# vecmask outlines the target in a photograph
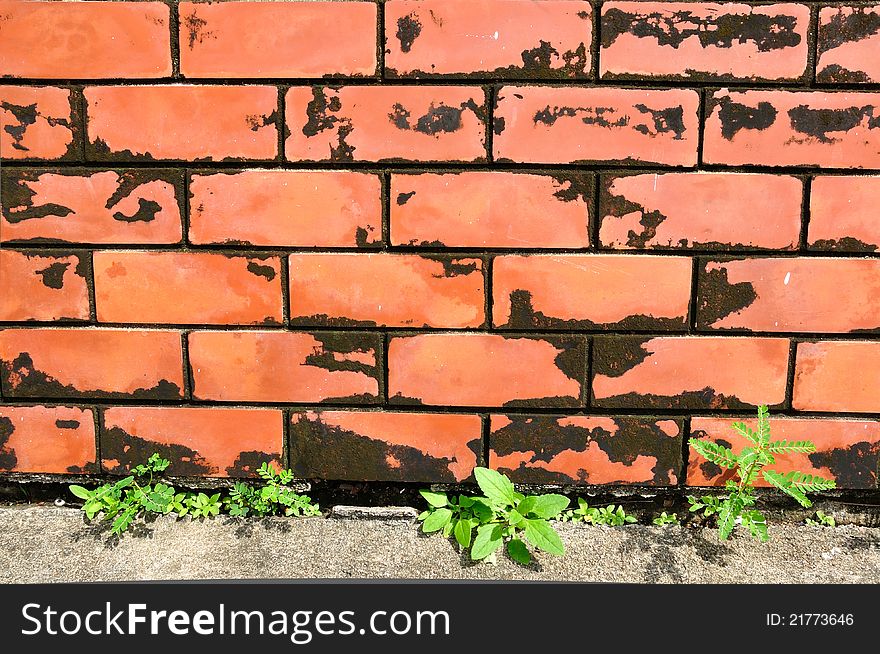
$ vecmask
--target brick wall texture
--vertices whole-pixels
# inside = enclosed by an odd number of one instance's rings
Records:
[[[248,477],[264,460],[291,467],[305,479],[408,482],[463,482],[477,465],[491,465],[520,482],[668,486],[724,484],[724,471],[687,452],[692,434],[737,446],[730,422],[768,403],[779,437],[814,440],[819,451],[780,462],[835,478],[843,489],[877,489],[880,437],[880,4],[815,2],[741,3],[550,0],[155,1],[71,2],[0,0],[0,201],[0,471],[7,473],[121,473],[156,451],[170,458],[174,475]]]

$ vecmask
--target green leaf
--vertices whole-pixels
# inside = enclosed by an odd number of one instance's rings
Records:
[[[446,493],[439,493],[428,490],[420,490],[419,492],[429,505],[438,508],[444,507],[448,505],[448,499]]]
[[[830,479],[798,472],[793,472],[788,475],[793,485],[805,493],[810,492],[820,492],[836,488],[836,482]]]
[[[722,502],[718,518],[719,538],[724,541],[730,536],[736,524],[736,520],[741,514],[743,507],[743,500],[737,495],[733,495]]]
[[[472,532],[472,528],[469,520],[460,519],[455,523],[454,532],[453,532],[457,542],[465,549],[469,547],[471,543]]]
[[[430,533],[438,531],[444,528],[446,524],[450,522],[452,518],[452,510],[445,508],[440,508],[433,512],[423,523],[423,532]]]
[[[512,538],[507,545],[507,550],[511,559],[523,565],[528,565],[531,561],[531,555],[527,547],[523,541],[517,538]]]
[[[779,440],[770,442],[767,447],[767,451],[773,453],[811,453],[816,451],[816,445],[811,441],[806,440],[798,441]]]
[[[515,509],[511,509],[507,516],[507,520],[510,525],[517,525],[523,521],[524,517]]]
[[[759,445],[766,446],[770,441],[770,433],[769,410],[767,405],[762,405],[758,407],[758,430]]]
[[[736,468],[738,463],[738,459],[729,448],[720,445],[713,441],[691,438],[688,444],[699,454],[709,461],[723,467],[730,469]]]
[[[536,547],[551,554],[562,556],[564,553],[564,546],[558,534],[547,521],[540,519],[526,519],[525,524],[524,537]]]
[[[769,541],[769,537],[766,520],[763,514],[756,510],[751,510],[743,514],[743,521],[749,528],[751,535],[763,542]]]
[[[546,494],[537,497],[535,504],[530,513],[535,516],[546,519],[553,518],[557,516],[569,506],[570,501],[567,497],[557,494]]]
[[[93,493],[87,489],[81,486],[75,485],[70,485],[69,488],[70,492],[77,497],[86,500],[90,499]]]
[[[488,524],[477,527],[477,534],[471,549],[471,556],[472,560],[480,560],[485,558],[497,550],[502,544],[502,527],[498,524]]]
[[[516,508],[519,513],[523,515],[529,514],[534,508],[539,498],[536,496],[528,496],[521,500],[518,504]]]
[[[763,470],[762,475],[767,482],[790,496],[803,506],[807,508],[813,505],[810,500],[800,488],[793,484],[789,476],[785,476],[775,471],[767,470]]]
[[[517,504],[516,493],[512,482],[504,475],[494,470],[482,467],[475,467],[474,472],[479,487],[490,501],[497,504],[514,506]]]
[[[750,428],[745,423],[739,422],[734,422],[731,426],[734,430],[754,445],[759,445],[760,443],[759,436]]]

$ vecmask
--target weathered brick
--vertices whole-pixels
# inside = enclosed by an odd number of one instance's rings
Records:
[[[710,408],[714,409],[735,408],[764,404],[778,406],[785,402],[789,349],[789,340],[780,338],[678,337],[599,336],[594,339],[592,369],[592,394],[594,405],[598,407],[679,409]]]
[[[189,334],[190,363],[194,379],[193,394],[195,398],[228,401],[285,402],[326,402],[377,403],[381,392],[382,338],[380,334],[323,332],[314,334],[273,331],[198,331]]]
[[[590,2],[569,0],[483,0],[479,2],[450,3],[443,0],[390,0],[385,3],[386,74],[393,76],[420,77],[484,75],[508,78],[584,78],[590,76],[591,22]]]
[[[812,166],[840,168],[880,168],[880,94],[873,93],[767,90],[731,91],[724,89],[714,93],[708,100],[704,144],[704,159],[705,163],[731,165]]]
[[[880,328],[880,259],[814,258],[760,258],[708,261],[703,264],[698,283],[697,324],[701,329],[735,329],[776,332],[847,332]]]
[[[278,146],[278,92],[274,86],[173,85],[143,86],[124,86],[87,87],[84,92],[87,105],[87,157],[99,161],[130,160],[239,160],[246,159],[269,160],[276,158]]]
[[[760,80],[789,80],[803,78],[807,65],[810,8],[801,4],[752,5],[737,3],[681,2],[630,2],[605,2],[602,7],[601,30],[602,38],[600,60],[602,77],[616,79],[665,78],[670,79],[725,80],[739,79]]]
[[[162,2],[41,2],[18,0],[5,0],[0,3],[0,68],[5,76],[21,78],[77,79],[88,78],[150,78],[168,76],[172,73],[169,27],[170,18],[168,5]]]
[[[89,320],[89,301],[87,285],[88,263],[86,254],[45,254],[7,250],[0,250],[0,281],[4,290],[0,298],[0,321],[49,321],[66,319]]]
[[[819,176],[811,182],[810,216],[808,241],[811,249],[856,252],[875,252],[880,246],[880,223],[877,219],[877,208],[880,197],[880,176],[869,177],[861,176]]]
[[[90,172],[82,169],[49,171],[33,169],[4,171],[2,178],[2,221],[0,225],[0,241],[26,241],[107,244],[171,244],[181,241],[181,214],[177,196],[182,195],[182,173],[171,170],[137,169],[133,170]]]
[[[474,466],[482,462],[482,420],[476,415],[355,411],[304,411],[293,413],[289,447],[292,468],[297,477],[357,481],[458,482],[471,477]]]
[[[336,75],[375,75],[377,63],[376,5],[372,2],[225,2],[213,4],[198,2],[180,2],[181,73],[186,77],[245,78],[318,77]]]
[[[839,489],[874,489],[878,487],[878,471],[880,464],[880,421],[778,417],[770,419],[771,433],[774,440],[811,440],[816,446],[817,452],[809,454],[775,454],[772,469],[783,473],[797,471],[836,480]],[[694,417],[691,423],[691,437],[711,440],[739,452],[741,448],[750,445],[747,440],[731,429],[729,419]],[[687,484],[695,486],[723,486],[726,481],[735,478],[735,471],[720,468],[692,451],[688,465]],[[768,486],[759,474],[755,481],[755,486]],[[738,419],[756,429],[755,419]]]
[[[286,95],[286,118],[289,135],[286,140],[286,155],[292,161],[485,161],[486,111],[484,90],[478,87],[425,86],[350,86],[339,88],[316,86],[312,87],[292,87]]]
[[[49,87],[0,86],[0,140],[0,159],[65,160],[79,157],[78,135],[80,118],[74,95],[70,89]]]
[[[593,184],[591,175],[579,173],[560,173],[552,176],[520,173],[467,171],[462,173],[393,174],[391,178],[390,230],[392,243],[396,245],[438,245],[450,247],[530,248],[547,247],[585,248],[589,246],[589,221]]]
[[[880,83],[880,59],[877,54],[880,43],[880,5],[872,6],[837,6],[820,8],[819,15],[817,81],[823,83]]]
[[[79,328],[62,329],[42,328],[38,329],[0,329],[0,387],[5,398],[122,398],[175,400],[182,398],[183,380],[181,341],[179,333],[174,331]]]
[[[532,415],[512,414],[491,416],[490,446],[489,457],[491,467],[500,471],[519,483],[550,484],[629,484],[653,486],[676,485],[682,470],[682,426],[680,420],[619,416],[612,417]]]
[[[6,472],[72,474],[93,472],[97,470],[96,459],[95,421],[91,410],[62,406],[16,406],[0,405],[0,471]]]
[[[880,412],[880,343],[861,341],[826,341],[810,343],[799,343],[797,347],[793,399],[793,408],[799,410],[822,411],[859,412],[869,413]]]
[[[697,163],[698,125],[697,113],[699,98],[695,91],[683,89],[649,90],[605,87],[507,86],[499,89],[494,121],[494,154],[497,160],[521,162],[566,163],[606,161],[611,162],[651,162],[661,164],[689,166]]]
[[[99,251],[93,255],[97,317],[100,322],[187,324],[279,324],[283,321],[281,263],[278,257],[261,258],[210,253],[173,252]]]
[[[581,407],[587,352],[586,339],[580,336],[537,337],[506,336],[493,334],[424,334],[390,339],[388,353],[388,391],[390,402],[396,404],[409,404],[500,407],[505,406],[562,407]]]
[[[229,174],[198,174],[192,176],[190,184],[190,239],[196,244],[219,244],[226,243],[267,246],[314,247],[367,247],[381,241],[381,184],[378,175],[346,171],[248,170]]]
[[[457,258],[445,255],[330,253],[294,254],[289,257],[290,275],[291,323],[301,326],[373,326],[461,328],[482,326],[485,321],[485,302],[482,260],[474,258]]]
[[[603,247],[618,249],[684,249],[727,250],[764,248],[769,249],[793,249],[797,247],[800,233],[803,186],[800,180],[790,176],[755,174],[694,172],[688,173],[618,175],[602,175],[600,189],[600,221],[599,240]],[[755,206],[762,206],[761,213],[754,210]]]
[[[281,465],[283,446],[283,415],[280,410],[264,409],[165,407],[110,407],[103,412],[103,427],[100,436],[103,469],[114,474],[124,474],[133,467],[142,463],[155,452],[172,462],[166,473],[181,476],[240,477],[256,477],[256,471],[264,463],[271,463],[277,470]]]
[[[493,322],[495,326],[508,328],[573,329],[601,329],[684,330],[687,326],[691,281],[692,259],[685,257],[612,255],[566,255],[497,256],[493,264]]]

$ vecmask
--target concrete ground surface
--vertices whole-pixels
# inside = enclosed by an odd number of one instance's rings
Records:
[[[106,530],[86,523],[80,510],[70,508],[32,505],[0,507],[0,583],[23,583],[146,580],[354,578],[569,581],[651,583],[708,583],[731,582],[784,583],[880,583],[880,528],[850,526],[827,528],[785,524],[771,525],[771,541],[763,545],[743,535],[721,543],[714,531],[673,526],[653,527],[634,525],[616,528],[566,524],[557,525],[568,553],[562,558],[542,554],[537,564],[524,568],[499,555],[497,564],[471,564],[448,539],[420,534],[412,510],[389,510],[375,518],[372,511],[340,512],[330,518],[215,519],[201,522],[163,517],[120,539],[111,538]]]

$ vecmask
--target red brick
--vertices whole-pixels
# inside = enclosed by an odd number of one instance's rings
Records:
[[[208,253],[113,251],[94,252],[94,267],[97,319],[102,322],[186,324],[279,324],[283,321],[281,263],[278,257],[260,258]]]
[[[382,335],[369,333],[351,334],[324,332],[315,334],[274,331],[218,332],[200,331],[189,334],[190,363],[194,377],[194,396],[200,399],[229,401],[282,402],[329,402],[376,403],[380,392]]]
[[[592,178],[587,174],[568,173],[551,176],[519,173],[469,171],[461,173],[394,174],[391,178],[391,242],[396,245],[440,245],[450,247],[528,248],[555,247],[583,248],[589,246],[589,217],[592,195]]]
[[[800,4],[753,5],[736,3],[680,2],[605,2],[602,7],[602,47],[600,58],[602,78],[619,79],[652,78],[714,80],[746,79],[753,80],[789,80],[803,78],[807,65],[810,8]]]
[[[496,327],[555,329],[657,329],[684,330],[687,326],[690,297],[692,261],[686,257],[579,254],[558,255],[497,256],[493,264],[493,322]]]
[[[373,326],[461,328],[482,326],[485,322],[482,259],[416,255],[347,253],[343,254],[320,253],[316,254],[292,254],[289,259],[290,271],[291,322],[301,326]]]
[[[79,328],[73,329],[42,329],[0,329],[0,383],[4,397],[98,398],[177,399],[182,398],[183,377],[180,333],[173,331]]]
[[[821,83],[880,83],[880,59],[877,54],[880,43],[880,5],[872,6],[845,6],[823,7],[819,10],[817,81]]]
[[[789,350],[789,340],[779,338],[707,337],[670,337],[602,336],[594,338],[592,394],[594,405],[602,407],[680,409],[701,408],[724,409],[766,404],[779,406],[785,401]]]
[[[602,246],[617,249],[793,249],[797,247],[800,233],[803,186],[799,179],[788,176],[756,174],[694,172],[690,173],[642,174],[622,176],[603,176],[600,188],[600,225],[599,238]],[[754,210],[755,206],[762,206],[761,213]]]
[[[77,143],[79,118],[73,94],[68,88],[0,86],[0,123],[4,127],[0,131],[0,155],[3,159],[64,160],[79,157],[79,148]]]
[[[706,329],[744,329],[754,331],[787,332],[846,332],[880,328],[880,259],[827,258],[758,258],[727,261],[707,261],[699,277],[697,319],[698,327]],[[843,287],[846,295],[840,295]]]
[[[4,291],[0,298],[0,321],[49,321],[65,319],[89,320],[89,301],[86,279],[89,261],[81,254],[43,254],[19,252],[10,250],[0,250],[0,278]]]
[[[785,166],[813,166],[840,168],[880,168],[880,93],[765,90],[730,91],[723,89],[714,93],[708,100],[704,145],[704,161],[711,164]]]
[[[859,176],[822,176],[814,179],[811,188],[809,234],[808,241],[811,249],[857,252],[874,252],[880,247],[880,223],[877,219],[877,207],[880,200],[880,176],[869,177]]]
[[[426,334],[392,338],[389,343],[388,358],[390,402],[398,404],[419,404],[443,406],[500,406],[570,407],[581,406],[586,357],[586,341],[581,336],[527,337],[467,333],[463,334]]]
[[[169,27],[170,21],[169,6],[162,2],[40,2],[16,0],[4,1],[0,2],[0,68],[6,76],[25,78],[75,79],[90,78],[151,78],[169,76],[172,72]]]
[[[518,483],[547,484],[627,484],[653,486],[669,486],[677,483],[682,467],[682,427],[679,420],[620,416],[608,417],[592,416],[510,415],[491,415],[490,447],[489,456],[491,467],[500,471]]]
[[[291,87],[286,96],[286,118],[289,135],[286,141],[286,155],[292,161],[485,161],[486,112],[484,90],[478,87],[426,86],[353,86],[338,88],[316,87]]]
[[[878,487],[878,465],[880,461],[880,421],[778,417],[770,419],[772,440],[811,440],[816,446],[817,452],[810,454],[774,454],[775,463],[771,468],[782,473],[797,471],[836,480],[839,489],[874,489]],[[737,453],[750,443],[731,428],[731,419],[694,417],[691,424],[691,437],[710,440],[731,448]],[[721,468],[709,462],[691,450],[686,483],[695,486],[723,486],[726,481],[735,478],[735,471]],[[738,418],[738,420],[756,429],[756,419]],[[769,486],[759,474],[755,486]]]
[[[377,10],[374,2],[226,2],[211,4],[200,2],[180,2],[181,73],[187,77],[245,78],[318,77],[336,75],[375,75],[377,63]]]
[[[696,165],[698,140],[697,113],[699,99],[696,91],[681,89],[652,90],[596,87],[507,86],[499,90],[494,122],[494,154],[497,160],[521,162],[558,163],[636,161],[685,166]]]
[[[2,221],[0,225],[0,240],[105,244],[171,244],[181,241],[181,214],[177,197],[182,186],[182,176],[178,171],[141,169],[137,170],[89,172],[82,170],[67,170],[47,171],[34,169],[19,171],[5,171],[2,180]]]
[[[192,176],[190,184],[190,239],[197,244],[240,243],[251,245],[305,247],[344,247],[367,246],[381,241],[381,183],[377,175],[346,171],[249,170],[230,174],[200,174]]]
[[[482,420],[475,415],[357,411],[308,411],[293,413],[289,446],[293,470],[298,477],[356,481],[459,482],[471,477],[474,466],[482,462]]]
[[[172,461],[167,474],[183,476],[240,477],[256,477],[256,471],[264,462],[280,468],[283,445],[283,415],[281,411],[268,409],[149,407],[112,407],[105,410],[101,438],[102,467],[110,473],[123,474],[133,467],[146,461],[154,452]]]
[[[460,76],[489,74],[506,78],[583,78],[590,76],[591,24],[591,4],[585,1],[559,0],[488,0],[453,3],[442,0],[390,0],[385,3],[386,74],[394,76],[432,77],[448,75]]]
[[[200,160],[250,159],[271,160],[277,156],[278,133],[277,116],[278,95],[275,86],[160,85],[156,86],[122,86],[88,87],[84,91],[87,104],[87,156],[98,161],[141,159]]]
[[[12,406],[0,405],[0,471],[9,472],[32,473],[76,474],[96,471],[96,458],[95,421],[91,410],[61,406]]]
[[[796,366],[793,396],[793,407],[798,410],[880,413],[880,343],[859,341],[826,341],[811,343],[801,343],[797,345]]]

